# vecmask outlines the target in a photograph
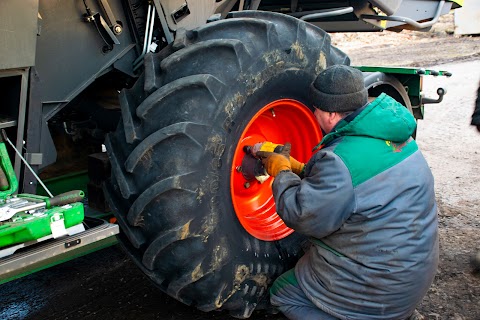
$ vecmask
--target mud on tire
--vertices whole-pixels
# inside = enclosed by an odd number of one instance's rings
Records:
[[[174,43],[158,54],[146,56],[145,71],[134,87],[121,93],[122,120],[116,132],[108,136],[106,144],[112,166],[112,178],[105,188],[110,205],[117,218],[122,231],[121,241],[144,273],[165,292],[188,305],[192,305],[203,311],[226,309],[237,318],[248,318],[256,306],[268,300],[268,289],[275,278],[293,266],[302,253],[301,246],[304,239],[295,233],[279,241],[261,241],[248,234],[239,223],[232,205],[229,180],[233,154],[240,135],[251,117],[262,107],[274,100],[284,98],[294,99],[308,105],[308,86],[318,73],[329,65],[350,63],[347,56],[330,45],[330,37],[321,29],[288,16],[273,13],[251,12],[232,13],[227,19],[209,24],[192,31],[178,32]]]

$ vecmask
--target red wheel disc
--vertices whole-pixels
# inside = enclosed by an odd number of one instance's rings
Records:
[[[291,155],[301,162],[307,162],[312,155],[312,149],[322,138],[321,130],[311,110],[298,101],[289,99],[281,99],[267,105],[257,112],[247,125],[241,136],[234,155],[230,182],[232,201],[237,216],[245,230],[258,239],[268,241],[280,240],[291,234],[293,230],[286,226],[277,213],[271,189],[273,181],[271,177],[263,183],[254,180],[247,182],[241,172],[235,169],[242,165],[242,160],[245,155],[244,146],[252,146],[259,142],[269,141],[281,144],[288,142],[292,143]]]

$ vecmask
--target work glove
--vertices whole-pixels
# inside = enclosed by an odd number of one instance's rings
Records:
[[[277,144],[267,141],[266,142],[262,142],[258,143],[253,146],[252,151],[253,155],[256,156],[258,151],[259,151],[271,152],[280,153],[284,146],[280,144]],[[290,156],[291,169],[294,173],[298,175],[302,175],[304,170],[305,164],[295,159],[294,157]]]
[[[304,173],[305,163],[303,163],[290,156],[291,170],[297,175],[302,177]]]
[[[264,151],[260,151],[256,152],[256,156],[261,159],[263,165],[265,169],[270,176],[276,177],[280,171],[292,171],[290,160],[290,156],[291,144],[287,142],[283,147],[282,151],[279,153]]]

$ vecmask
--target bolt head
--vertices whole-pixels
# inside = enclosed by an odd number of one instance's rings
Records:
[[[118,34],[122,33],[123,30],[121,26],[119,25],[115,25],[114,28],[114,33],[118,35]]]

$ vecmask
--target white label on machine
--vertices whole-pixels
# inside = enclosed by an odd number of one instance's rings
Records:
[[[59,237],[67,235],[67,232],[64,223],[63,214],[59,213],[55,213],[52,217],[51,220],[51,224],[50,224],[52,235],[55,238],[59,238]]]

